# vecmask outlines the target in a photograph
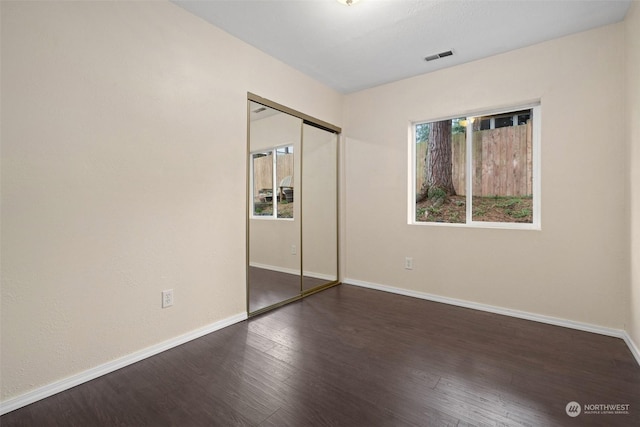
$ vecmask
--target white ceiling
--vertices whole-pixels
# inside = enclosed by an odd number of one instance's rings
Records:
[[[242,40],[342,93],[348,93],[490,56],[533,44],[623,20],[632,0],[363,0],[349,7],[332,0],[171,0],[176,4]],[[447,50],[455,52],[452,56],[428,62],[423,59],[427,56]]]

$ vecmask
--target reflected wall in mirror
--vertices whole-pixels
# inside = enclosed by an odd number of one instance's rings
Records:
[[[295,196],[297,182],[299,182],[300,161],[299,156],[302,123],[301,119],[255,102],[251,101],[249,107],[249,196],[250,203],[248,231],[249,235],[248,310],[254,312],[299,296],[301,292],[300,224],[299,214],[300,208]]]
[[[303,256],[302,264],[303,270],[303,291],[338,280],[337,232],[337,134],[304,123],[303,127],[302,176],[302,222]]]

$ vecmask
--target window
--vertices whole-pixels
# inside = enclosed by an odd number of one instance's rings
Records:
[[[294,218],[293,209],[294,162],[293,145],[288,145],[251,153],[251,162],[252,202],[252,216],[256,218]]]
[[[540,229],[539,129],[540,115],[539,104],[510,110],[450,118],[443,120],[414,123],[411,143],[412,161],[412,174],[410,197],[410,223],[464,224],[473,226],[511,228]]]

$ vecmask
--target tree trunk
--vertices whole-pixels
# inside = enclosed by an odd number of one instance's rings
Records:
[[[425,155],[425,178],[417,198],[418,202],[426,200],[428,198],[442,198],[456,194],[452,179],[452,151],[451,136],[452,124],[451,120],[446,120],[432,123],[430,134]]]

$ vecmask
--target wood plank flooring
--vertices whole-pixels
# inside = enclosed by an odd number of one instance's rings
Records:
[[[640,369],[623,340],[346,285],[341,285],[214,333],[0,417],[1,427],[20,426],[477,426],[640,426]],[[629,404],[629,414],[581,414],[572,419],[564,410],[570,401],[586,404]]]

